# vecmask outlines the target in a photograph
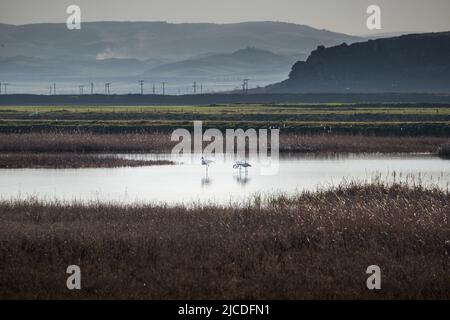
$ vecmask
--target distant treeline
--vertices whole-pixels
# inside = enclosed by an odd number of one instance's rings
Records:
[[[306,93],[302,94],[207,94],[185,95],[141,95],[137,94],[117,95],[44,95],[20,94],[0,95],[0,105],[46,105],[50,106],[59,105],[100,105],[105,106],[150,105],[203,105],[218,104],[241,103],[450,103],[450,94],[405,93],[374,93],[370,94],[360,93],[349,94],[343,93],[317,93],[311,94]]]

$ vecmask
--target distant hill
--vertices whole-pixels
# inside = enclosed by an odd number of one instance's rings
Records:
[[[65,57],[43,58],[38,58],[23,56],[16,56],[14,57],[0,58],[0,74],[2,78],[18,80],[46,79],[47,78],[57,79],[66,78],[83,78],[87,79],[95,77],[104,77],[120,75],[121,76],[130,76],[142,73],[142,71],[153,66],[151,62],[142,61],[135,59],[119,59],[115,58],[100,60],[81,59],[68,61]]]
[[[450,92],[450,32],[415,34],[391,38],[372,40],[351,45],[343,44],[328,48],[321,46],[311,53],[306,61],[300,61],[295,64],[290,72],[289,79],[265,88],[266,92],[294,93],[309,92],[418,92]]]
[[[158,58],[177,60],[185,60],[209,52],[232,52],[248,46],[253,46],[276,53],[281,52],[286,55],[291,54],[308,53],[319,45],[334,45],[343,42],[353,42],[362,39],[356,37],[324,30],[319,30],[303,25],[279,22],[248,22],[228,24],[198,23],[182,23],[178,24],[162,22],[84,22],[80,30],[68,30],[64,24],[51,23],[22,25],[17,26],[0,24],[0,57],[27,56],[31,57],[50,58],[57,56],[98,59],[117,58],[145,59]]]
[[[197,58],[161,65],[147,71],[144,75],[157,75],[160,77],[180,77],[193,78],[212,77],[216,78],[223,77],[253,77],[259,75],[264,75],[288,73],[291,66],[295,61],[294,57],[285,56],[252,47],[248,47],[229,54],[210,54]]]
[[[149,86],[166,82],[171,93],[186,92],[188,86],[192,90],[192,81],[201,81],[207,92],[231,90],[239,86],[243,77],[251,79],[251,86],[262,86],[285,79],[294,61],[305,59],[318,45],[335,45],[345,41],[349,43],[362,40],[361,38],[296,24],[279,22],[249,22],[226,24],[199,23],[132,22],[84,22],[79,30],[68,30],[64,23],[52,23],[21,25],[17,26],[4,24],[0,24],[0,82],[9,82],[10,92],[23,93],[45,93],[49,83],[58,82],[61,92],[76,93],[80,84],[96,82],[98,89],[105,82],[112,82],[115,93],[128,93],[136,91],[136,82],[141,78]]]

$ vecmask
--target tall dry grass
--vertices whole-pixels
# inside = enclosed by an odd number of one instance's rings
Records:
[[[0,134],[0,153],[11,152],[82,152],[86,153],[93,152],[170,152],[177,142],[170,141],[170,134],[156,132],[155,133],[127,134],[56,133]],[[416,152],[427,152],[436,153],[439,146],[450,142],[447,137],[410,137],[347,135],[331,134],[318,134],[314,135],[296,134],[281,134],[280,139],[280,152],[287,152]]]
[[[95,203],[88,204],[42,203],[35,201],[4,201],[0,203],[0,298],[92,298],[211,299],[219,298],[288,299],[318,298],[323,299],[351,298],[412,299],[450,299],[450,195],[438,189],[425,189],[420,186],[408,187],[399,184],[389,185],[376,183],[367,185],[350,184],[327,191],[300,194],[292,197],[279,195],[263,200],[257,197],[240,207],[211,205],[188,208],[183,206],[145,205],[120,206]],[[66,289],[66,267],[72,264],[80,265],[82,272],[82,291],[70,291]],[[366,268],[374,263],[382,268],[382,291],[370,291],[366,289]]]
[[[104,134],[82,133],[36,133],[14,134],[0,134],[0,152],[72,152],[76,153],[105,152],[115,152],[119,153],[128,152],[159,152],[170,151],[172,147],[175,143],[170,141],[170,135],[165,133],[139,134]]]
[[[436,137],[424,136],[420,137],[380,136],[348,135],[331,134],[313,135],[285,134],[280,137],[280,150],[284,152],[359,152],[406,153],[436,153],[440,145],[446,143],[450,143],[449,137]]]

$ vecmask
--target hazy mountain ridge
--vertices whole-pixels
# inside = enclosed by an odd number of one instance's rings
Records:
[[[167,77],[217,77],[246,76],[260,74],[276,74],[287,73],[295,59],[292,57],[280,55],[269,51],[252,47],[248,47],[229,54],[211,54],[197,58],[161,65],[147,71],[147,75],[156,74]]]
[[[0,58],[0,73],[4,78],[21,79],[25,79],[44,78],[48,77],[57,78],[83,77],[87,79],[96,77],[115,76],[130,76],[140,74],[144,70],[151,67],[151,63],[146,62],[135,59],[119,59],[115,58],[102,60],[93,60],[85,59],[75,60],[64,57],[44,58],[38,58],[23,56],[15,56],[17,57]]]
[[[64,87],[61,92],[76,92],[79,85],[91,82],[114,82],[115,92],[128,93],[134,91],[137,80],[143,79],[148,83],[168,82],[173,86],[182,87],[182,92],[195,81],[201,81],[209,91],[228,90],[239,86],[242,78],[251,78],[252,85],[265,85],[279,81],[287,76],[293,63],[297,60],[306,58],[313,49],[322,44],[331,45],[347,42],[359,41],[361,38],[296,24],[279,22],[248,22],[228,24],[198,23],[132,22],[87,22],[82,24],[81,30],[68,30],[65,24],[34,24],[17,26],[0,24],[0,81],[9,82],[11,93],[19,87],[22,93],[33,92],[46,92],[43,88],[54,82],[63,82]],[[244,50],[252,46],[255,50]],[[170,92],[178,92],[175,87]],[[28,82],[25,87],[22,82]]]
[[[383,39],[371,40],[350,45],[344,44],[327,48],[321,46],[311,53],[307,60],[295,63],[290,73],[288,80],[267,87],[265,91],[272,92],[394,92],[450,92],[450,32],[415,34]]]
[[[185,60],[210,51],[219,52],[231,52],[250,46],[256,47],[276,53],[281,51],[289,54],[308,53],[318,45],[334,45],[345,41],[350,42],[358,41],[360,38],[324,30],[315,29],[307,26],[280,22],[248,22],[229,24],[195,23],[185,23],[177,24],[162,22],[88,22],[82,24],[81,30],[68,30],[64,24],[35,24],[15,26],[0,24],[0,43],[2,47],[0,56],[9,56],[26,55],[36,57],[51,57],[59,55],[75,56],[79,58],[135,58],[139,59],[158,58],[168,58],[180,60]]]

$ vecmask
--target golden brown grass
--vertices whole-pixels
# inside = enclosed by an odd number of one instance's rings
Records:
[[[373,152],[390,153],[436,153],[440,145],[446,142],[450,143],[449,138],[443,137],[416,137],[382,136],[346,135],[327,134],[319,135],[308,135],[288,134],[280,136],[280,150],[284,152],[365,152],[369,153]]]
[[[164,133],[140,134],[103,134],[81,133],[36,133],[14,134],[0,134],[0,152],[81,152],[85,153],[94,152],[136,152],[140,151],[145,152],[159,152],[171,150],[171,147],[170,136]]]
[[[4,201],[0,203],[0,298],[138,298],[165,299],[242,298],[273,299],[334,298],[450,299],[450,195],[440,190],[376,183],[367,185],[351,184],[326,191],[300,194],[292,197],[279,195],[263,200],[257,197],[240,207],[214,205],[186,207],[167,207],[163,205],[131,205],[44,203],[33,201]],[[66,289],[66,267],[72,264],[80,265],[82,272],[82,291],[70,291]],[[366,268],[374,263],[382,268],[382,291],[370,291],[366,289]]]
[[[156,133],[130,134],[105,134],[77,133],[73,134],[65,133],[37,133],[15,134],[0,134],[0,152],[79,152],[87,153],[92,152],[116,152],[120,153],[129,152],[169,152],[176,143],[171,141],[168,133]],[[287,152],[416,152],[427,152],[436,153],[440,145],[450,142],[448,137],[410,137],[347,135],[329,134],[306,135],[302,134],[281,134],[280,139],[280,152]]]
[[[102,156],[100,157],[95,155],[71,153],[11,153],[1,154],[0,152],[0,168],[14,169],[21,168],[55,168],[59,169],[66,168],[102,168],[125,167],[150,166],[157,165],[171,165],[175,163],[168,160],[143,160],[125,159],[110,155]]]

